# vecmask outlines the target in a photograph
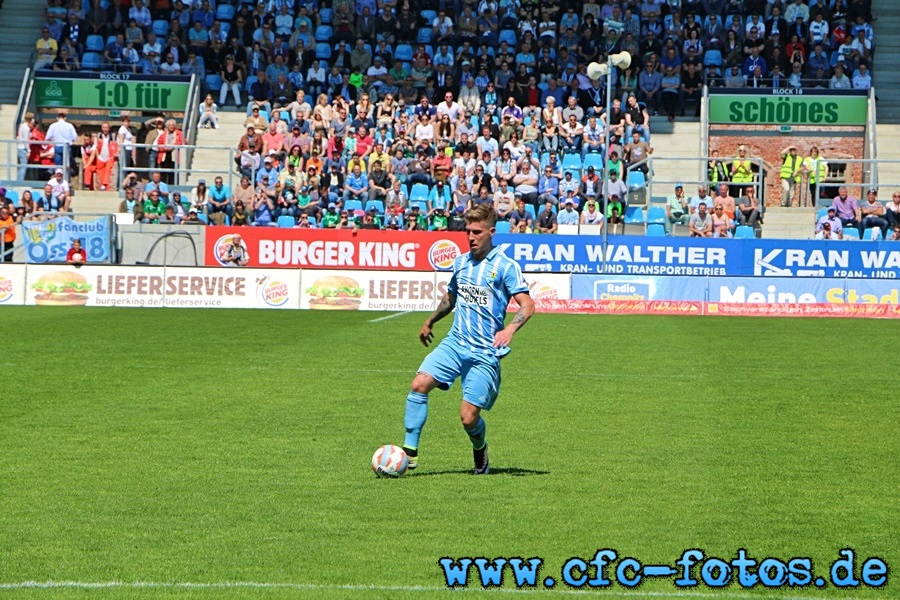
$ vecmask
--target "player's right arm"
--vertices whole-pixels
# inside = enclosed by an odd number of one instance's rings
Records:
[[[450,314],[454,309],[456,302],[456,295],[448,290],[440,301],[435,311],[428,317],[420,330],[419,335],[420,340],[426,348],[433,340],[432,328],[434,324]]]

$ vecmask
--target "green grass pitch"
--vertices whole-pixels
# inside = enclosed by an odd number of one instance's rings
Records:
[[[812,557],[817,574],[825,574],[840,549],[852,546],[860,560],[875,555],[900,568],[898,370],[888,344],[896,324],[887,321],[537,315],[514,339],[512,354],[504,360],[501,398],[487,417],[493,476],[472,477],[470,445],[458,421],[459,387],[432,393],[419,473],[396,480],[376,480],[368,464],[380,444],[402,443],[404,401],[411,377],[425,353],[416,336],[425,314],[410,314],[374,323],[379,313],[12,307],[0,309],[4,324],[0,413],[0,597],[21,598],[307,598],[419,598],[445,595],[440,557],[543,557],[540,578],[555,576],[569,556],[591,558],[600,547],[650,563],[673,564],[687,547],[729,560],[743,547],[755,558]],[[736,598],[900,598],[898,581],[878,590],[705,588],[678,591],[669,580],[650,580],[634,591],[615,584],[595,595],[619,598],[717,597]],[[522,596],[565,597],[575,591],[560,583],[552,590],[521,591]],[[57,583],[63,587],[22,587],[28,581]],[[440,337],[449,329],[449,317],[435,328]],[[472,587],[465,596],[497,596]],[[504,591],[515,591],[508,575]]]

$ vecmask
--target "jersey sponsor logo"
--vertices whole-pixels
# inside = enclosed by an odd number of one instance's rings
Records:
[[[458,299],[469,304],[473,304],[486,307],[489,306],[490,290],[486,286],[464,285],[458,286]]]

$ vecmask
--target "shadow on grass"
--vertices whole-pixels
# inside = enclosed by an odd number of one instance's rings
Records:
[[[517,477],[549,475],[550,471],[544,471],[511,467],[506,468],[492,468],[490,474],[492,476],[496,475]],[[418,477],[452,475],[472,475],[472,469],[455,469],[450,470],[415,473],[411,476]]]

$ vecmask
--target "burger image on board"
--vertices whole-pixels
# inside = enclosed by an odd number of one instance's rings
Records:
[[[342,276],[325,276],[316,280],[306,291],[309,296],[309,304],[311,309],[330,310],[359,310],[364,291],[354,279]]]
[[[35,291],[35,304],[40,305],[73,306],[86,304],[91,287],[86,278],[76,271],[54,271],[43,274],[32,287]]]

